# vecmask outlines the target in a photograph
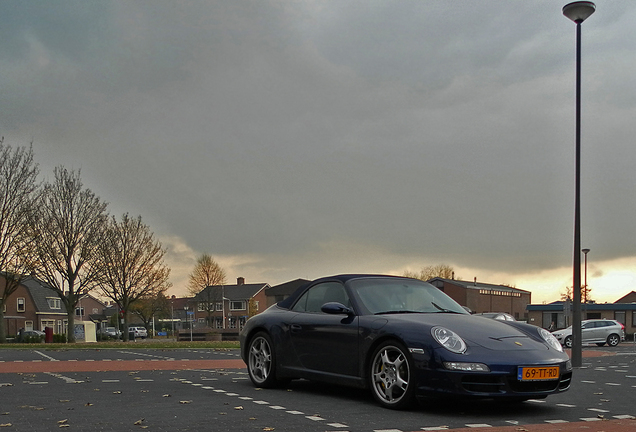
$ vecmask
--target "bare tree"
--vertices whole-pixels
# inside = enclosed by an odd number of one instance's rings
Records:
[[[189,276],[188,288],[188,292],[193,296],[197,294],[208,286],[222,285],[226,283],[227,276],[225,270],[221,268],[219,264],[208,254],[203,253],[198,259],[194,269]]]
[[[226,284],[226,273],[214,259],[208,254],[203,253],[198,259],[194,269],[189,276],[188,289],[189,294],[194,296],[197,303],[197,307],[207,313],[207,325],[211,327],[212,313],[214,312],[216,303],[223,301],[223,289],[207,288]]]
[[[130,308],[143,299],[154,297],[164,293],[171,285],[168,280],[170,271],[163,261],[166,252],[159,241],[155,240],[153,235],[148,226],[143,223],[141,216],[132,219],[128,214],[124,214],[120,222],[113,217],[108,225],[107,234],[99,246],[98,251],[99,260],[94,263],[95,272],[99,275],[100,286],[103,294],[114,301],[124,313],[124,340],[128,340],[128,323]]]
[[[405,271],[404,274],[405,277],[409,277],[426,281],[437,277],[445,279],[450,279],[454,278],[454,271],[453,267],[445,264],[438,264],[425,267],[419,272],[413,272]]]
[[[34,258],[31,253],[31,242],[34,238],[29,235],[28,212],[32,209],[38,188],[36,180],[39,170],[38,166],[34,161],[32,148],[18,147],[14,149],[4,144],[3,136],[0,140],[0,277],[2,281],[0,296],[0,343],[6,343],[6,332],[4,314],[4,307],[8,299],[17,289],[25,276],[33,270]]]
[[[151,335],[151,324],[156,316],[165,316],[169,317],[170,315],[169,301],[163,292],[161,292],[156,295],[146,296],[141,298],[130,307],[130,312],[137,316],[143,321],[144,325]],[[151,337],[155,337],[153,333]]]
[[[107,204],[103,202],[90,190],[84,188],[80,178],[80,172],[69,171],[62,166],[54,169],[54,182],[44,184],[43,192],[36,205],[36,209],[31,218],[38,260],[36,271],[36,275],[50,286],[57,294],[66,308],[68,321],[67,332],[67,342],[75,342],[74,323],[75,309],[82,295],[95,287],[97,276],[91,263],[95,260],[98,245],[103,241],[107,217],[106,210]]]

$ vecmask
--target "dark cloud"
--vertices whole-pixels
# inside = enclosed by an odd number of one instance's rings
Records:
[[[264,1],[17,2],[0,2],[0,113],[0,132],[18,142],[35,141],[36,155],[46,170],[60,164],[82,169],[83,181],[109,202],[114,213],[140,213],[162,237],[174,239],[174,251],[188,249],[233,258],[237,271],[248,271],[274,282],[342,271],[398,271],[408,265],[447,263],[503,274],[530,273],[567,266],[571,259],[573,199],[574,100],[574,26],[553,3],[494,1],[481,2],[341,1],[289,2]],[[636,12],[632,4],[598,1],[598,11],[584,26],[583,240],[600,260],[636,255],[630,233],[634,231],[634,158],[634,40],[631,23]]]

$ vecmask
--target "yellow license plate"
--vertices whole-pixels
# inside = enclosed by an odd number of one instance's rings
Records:
[[[559,379],[560,375],[560,370],[558,366],[544,366],[540,367],[518,367],[518,380],[523,381],[542,381],[555,380]]]

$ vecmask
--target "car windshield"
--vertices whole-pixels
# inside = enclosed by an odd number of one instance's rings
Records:
[[[416,280],[402,279],[390,279],[378,278],[376,279],[363,279],[351,281],[351,287],[366,309],[372,314],[419,313],[447,313],[468,314],[461,306],[437,288],[430,284]]]

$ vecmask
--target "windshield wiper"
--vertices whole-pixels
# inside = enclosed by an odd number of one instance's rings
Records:
[[[375,315],[390,314],[412,313],[423,313],[422,311],[408,310],[391,310],[389,311],[384,311],[375,313]]]
[[[449,313],[460,314],[462,313],[452,310],[441,307],[435,303],[433,302],[430,303],[440,312],[437,313]]]

